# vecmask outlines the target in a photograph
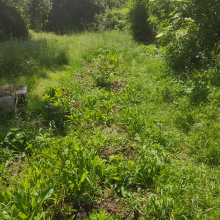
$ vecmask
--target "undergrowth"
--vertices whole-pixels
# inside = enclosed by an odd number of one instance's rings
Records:
[[[0,42],[0,81],[10,83],[16,83],[16,79],[21,76],[32,77],[35,75],[43,77],[46,77],[47,75],[46,71],[56,68],[60,66],[69,64],[68,50],[67,46],[62,45],[55,41],[51,40],[49,41],[45,39],[38,40],[16,41]]]
[[[2,112],[0,126],[0,162],[0,219],[216,219],[220,218],[219,159],[220,154],[219,143],[219,86],[217,82],[218,77],[213,67],[192,74],[188,72],[182,77],[171,76],[168,68],[163,59],[163,50],[153,45],[136,45],[128,34],[114,31],[102,33],[85,33],[80,35],[58,37],[51,34],[33,34],[33,40],[47,39],[48,44],[57,49],[53,43],[55,39],[61,51],[69,45],[69,66],[61,68],[55,66],[51,72],[50,65],[42,64],[50,77],[39,76],[35,89],[31,89],[26,108],[11,114]],[[31,77],[24,72],[23,77]],[[15,53],[19,54],[18,46]],[[37,53],[42,54],[42,48]],[[9,47],[14,43],[8,42]]]

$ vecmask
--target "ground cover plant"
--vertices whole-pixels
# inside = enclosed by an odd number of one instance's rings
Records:
[[[0,123],[0,219],[137,219],[220,219],[220,185],[219,158],[220,154],[219,141],[219,101],[220,97],[218,80],[219,76],[212,64],[201,71],[197,70],[192,74],[187,73],[180,77],[170,74],[170,70],[163,58],[164,49],[151,45],[136,44],[128,33],[110,31],[101,33],[87,33],[68,36],[57,36],[53,34],[33,33],[30,41],[20,42],[6,42],[7,47],[13,47],[14,53],[22,56],[13,55],[12,58],[22,63],[22,67],[13,75],[14,81],[4,75],[1,79],[1,84],[20,83],[29,83],[30,87],[28,100],[25,107],[13,113],[1,112]],[[28,72],[26,54],[34,63]],[[36,52],[36,56],[30,51],[37,45],[42,45]],[[2,55],[0,62],[3,68],[6,61]],[[8,54],[4,50],[1,46],[0,54]],[[29,50],[23,49],[28,45]]]

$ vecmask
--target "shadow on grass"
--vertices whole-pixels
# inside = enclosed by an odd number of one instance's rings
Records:
[[[42,101],[40,97],[37,97],[32,100],[17,109],[13,112],[0,112],[0,155],[5,152],[11,152],[11,154],[19,154],[24,152],[31,155],[32,149],[39,146],[39,138],[49,135],[50,136],[66,136],[66,127],[64,115],[60,115],[56,108],[48,106]],[[0,158],[0,161],[4,159],[5,158]]]
[[[0,42],[0,84],[5,83],[16,83],[21,78],[26,81],[30,81],[29,85],[34,84],[34,79],[31,77],[35,76],[45,78],[47,77],[47,70],[53,70],[63,65],[69,64],[69,60],[67,48],[59,44],[54,40],[49,40],[44,39],[35,41],[34,40],[12,41]]]
[[[0,142],[2,142],[3,141],[5,136],[10,129],[11,127],[9,122],[13,116],[13,114],[12,113],[4,112],[0,112]]]
[[[11,84],[18,86],[19,83],[26,84],[29,90],[34,89],[37,82],[39,78],[48,78],[47,71],[54,70],[58,69],[60,66],[69,64],[68,50],[65,46],[58,44],[58,42],[54,40],[48,40],[45,39],[41,40],[32,40],[10,41],[5,41],[0,43],[0,85]],[[57,120],[56,116],[52,116],[50,113],[46,114],[47,110],[42,107],[41,100],[35,100],[35,105],[39,107],[36,107],[30,110],[28,106],[24,106],[20,111],[11,113],[5,112],[0,111],[0,142],[3,141],[8,132],[13,128],[19,128],[30,122],[31,114],[35,117],[39,114],[43,116],[42,123],[46,122],[45,124],[45,128],[49,127],[48,126],[48,121]],[[27,131],[29,129],[32,130],[31,126],[27,126]],[[41,110],[37,109],[41,107]],[[34,124],[36,121],[34,119]]]

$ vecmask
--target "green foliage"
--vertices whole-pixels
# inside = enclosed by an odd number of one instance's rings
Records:
[[[136,41],[144,42],[151,41],[153,37],[153,32],[152,27],[151,27],[149,22],[148,7],[148,1],[146,0],[136,0],[134,1],[133,1],[130,7],[129,18],[130,18],[131,26],[131,31],[132,35]]]
[[[69,59],[67,50],[61,46],[56,44],[56,42],[44,40],[37,41],[33,41],[29,40],[31,41],[7,42],[1,43],[0,52],[0,66],[1,76],[8,77],[12,79],[17,76],[30,74],[39,72],[41,67],[48,67],[52,68],[56,65],[64,65],[69,63]]]
[[[91,61],[92,70],[91,71],[92,76],[94,80],[94,86],[97,87],[109,89],[112,87],[113,80],[114,76],[116,76],[122,74],[124,70],[122,54],[115,48],[113,47],[110,48],[104,47],[96,51],[89,51],[84,54],[84,56],[87,61]]]
[[[110,216],[105,213],[105,210],[100,210],[99,214],[97,211],[95,211],[91,214],[90,215],[87,219],[87,217],[84,218],[84,220],[119,220],[121,219],[119,214],[117,214],[117,215],[113,217],[114,216]]]
[[[191,1],[154,1],[150,3],[151,15],[151,19],[157,26],[159,34],[157,36],[163,46],[166,46],[166,52],[165,57],[173,70],[179,72],[184,72],[184,68],[195,68],[204,66],[211,62],[215,62],[213,59],[213,51],[216,55],[216,45],[220,39],[220,31],[219,15],[218,11],[220,10],[218,2],[214,0],[207,2],[202,2],[195,0]]]
[[[63,0],[65,1],[57,0],[28,0],[24,1],[20,0],[3,0],[8,4],[6,5],[12,6],[18,10],[21,15],[27,26],[32,29],[38,31],[42,30],[47,31],[51,31],[62,34],[66,33],[77,32],[88,29],[91,29],[91,27],[96,30],[110,29],[114,28],[119,29],[123,29],[127,24],[126,14],[119,12],[119,9],[125,7],[128,1],[126,0],[121,1],[117,0],[107,0],[103,1],[97,0]],[[106,26],[103,28],[104,24]]]
[[[20,108],[12,115],[4,113],[0,121],[1,137],[5,142],[0,145],[0,219],[87,219],[218,219],[220,215],[219,162],[219,122],[219,103],[220,99],[218,70],[211,64],[190,74],[187,67],[183,76],[172,76],[162,57],[164,50],[153,45],[138,45],[132,41],[132,37],[125,32],[111,31],[104,33],[87,33],[71,36],[58,36],[51,34],[34,34],[34,38],[57,38],[55,46],[63,49],[62,42],[68,43],[70,66],[61,68],[54,66],[52,72],[49,65],[44,67],[48,77],[39,76],[37,87],[30,88],[28,103],[21,112]],[[97,76],[101,71],[112,72],[107,79],[111,84],[111,88],[95,86]],[[63,126],[58,126],[61,121]]]
[[[114,30],[124,30],[122,31],[128,30],[130,26],[128,16],[129,11],[128,7],[128,3],[131,1],[125,0],[121,1],[117,0],[103,0],[105,1],[96,0],[96,4],[100,9],[99,13],[96,13],[95,18],[93,23],[88,26],[88,30],[89,29],[97,31]]]
[[[24,132],[19,129],[11,129],[7,134],[3,143],[3,147],[7,147],[12,148],[17,151],[21,151],[25,149],[26,148],[28,143],[27,138],[28,135]]]
[[[52,7],[52,1],[48,0],[25,0],[27,1],[19,0],[4,0],[7,4],[16,8],[18,8],[17,9],[21,15],[27,26],[32,29],[37,31],[42,30],[47,28],[48,21],[48,17]]]
[[[51,11],[49,17],[49,25],[47,30],[54,31],[54,32],[62,34],[75,31],[81,31],[90,23],[94,21],[95,17],[96,14],[100,12],[100,7],[96,4],[94,0],[67,0],[63,1],[59,0],[54,0],[53,2]]]
[[[110,88],[111,86],[111,81],[112,75],[117,74],[118,72],[118,67],[120,63],[120,57],[119,53],[115,48],[109,49],[111,50],[103,48],[105,49],[100,49],[98,52],[99,55],[93,60],[94,64],[95,70],[92,72],[95,83],[95,86],[100,87]]]
[[[66,88],[62,87],[58,88],[50,88],[50,90],[47,95],[46,93],[41,101],[44,103],[44,114],[43,112],[44,118],[48,121],[52,121],[55,123],[55,127],[58,128],[63,128],[65,125],[65,123],[70,115],[72,115],[71,119],[72,118],[74,117],[74,121],[75,123],[79,123],[78,118],[78,113],[77,104],[75,100],[74,99],[74,95],[71,94]]]
[[[107,30],[127,30],[129,26],[128,17],[128,9],[126,8],[122,8],[124,9],[108,9],[103,13],[100,14],[96,16],[95,23],[95,30],[102,30],[100,31]]]
[[[29,24],[31,29],[36,30],[40,30],[45,29],[48,21],[48,17],[51,10],[52,4],[50,0],[30,0],[27,2],[28,10],[26,13],[26,16],[29,20]]]
[[[52,194],[54,189],[50,186],[43,191],[37,196],[39,196],[37,201],[33,200],[35,199],[30,200],[24,193],[20,193],[16,191],[12,194],[8,191],[5,196],[13,198],[14,206],[15,207],[10,207],[8,210],[4,211],[0,215],[2,219],[7,220],[11,219],[11,217],[13,217],[19,220],[23,220],[28,219],[32,220],[37,219],[42,219],[45,215],[46,213],[41,211],[42,209],[43,204]],[[30,205],[30,201],[31,202],[32,210],[27,207]],[[41,214],[38,213],[41,212]]]
[[[128,0],[97,0],[97,3],[101,5],[103,8],[104,9],[110,9],[119,8],[123,8],[127,3],[128,2],[130,1]]]
[[[27,37],[28,37],[28,30],[25,23],[22,18],[19,12],[15,7],[9,6],[3,1],[1,0],[0,3],[0,41],[4,40],[13,39],[23,39]]]

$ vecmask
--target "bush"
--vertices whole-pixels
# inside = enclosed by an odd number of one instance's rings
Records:
[[[70,0],[64,1],[58,0],[54,0],[53,2],[52,9],[49,15],[49,27],[45,29],[58,33],[62,34],[71,32],[76,31],[80,31],[84,30],[87,25],[93,22],[94,22],[95,16],[95,15],[99,13],[101,9],[93,0]]]
[[[130,9],[129,16],[131,23],[131,32],[135,41],[145,42],[153,38],[153,32],[152,28],[149,23],[148,7],[147,2],[149,1],[143,0],[135,0],[132,4]]]
[[[166,47],[166,58],[172,69],[178,72],[184,72],[186,67],[196,68],[213,61],[213,51],[215,50],[216,46],[220,39],[220,14],[218,13],[220,10],[220,6],[216,0],[210,0],[209,2],[196,0],[188,1],[178,1],[158,0],[160,1],[150,3],[151,15],[151,20],[157,25],[158,33],[157,37],[158,37],[161,44]]]
[[[126,7],[125,9],[121,9],[107,10],[103,13],[99,15],[96,16],[95,29],[98,30],[119,30],[126,30],[128,26],[128,15]]]
[[[8,6],[3,2],[0,0],[0,40],[12,39],[16,39],[25,38],[28,36],[28,30],[25,23],[22,18],[21,16],[15,7]]]
[[[97,0],[97,3],[103,7],[103,9],[111,9],[118,8],[122,8],[127,4],[128,0]]]

